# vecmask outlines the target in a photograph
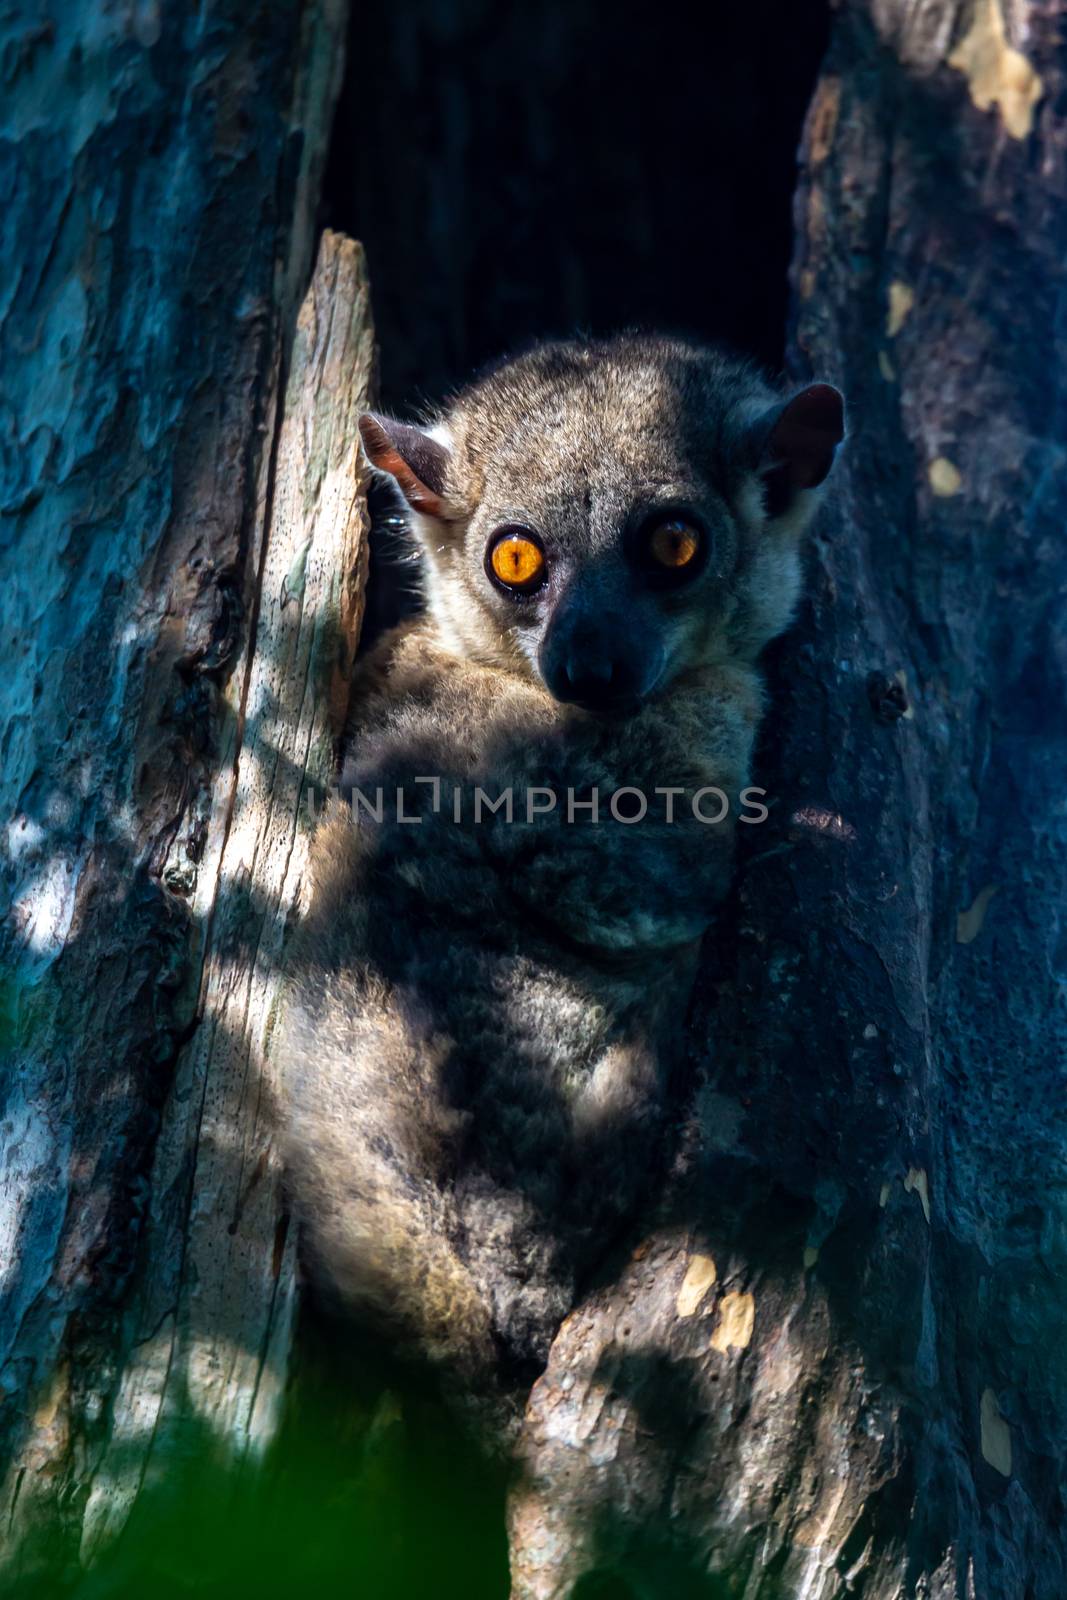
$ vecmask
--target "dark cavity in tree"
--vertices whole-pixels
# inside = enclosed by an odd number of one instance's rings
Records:
[[[588,0],[536,8],[503,8],[475,0],[410,0],[404,5],[354,9],[346,79],[335,123],[323,201],[325,223],[361,239],[367,248],[381,352],[382,407],[403,413],[463,382],[483,363],[541,336],[607,333],[634,324],[727,343],[775,369],[783,361],[797,145],[829,30],[828,0],[761,0],[693,9],[677,0],[620,13]],[[408,608],[412,571],[397,561],[395,538],[377,517],[364,643]]]

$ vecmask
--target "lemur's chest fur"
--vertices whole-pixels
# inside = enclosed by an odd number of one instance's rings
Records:
[[[675,821],[615,822],[607,806],[617,787],[646,792],[655,806],[657,783],[689,790],[706,774],[690,749],[632,721],[612,731],[498,671],[449,660],[416,628],[386,642],[369,668],[360,724],[341,787],[349,798],[322,822],[313,847],[314,891],[293,967],[298,991],[289,1012],[289,1074],[296,1167],[312,1159],[305,1202],[329,1283],[359,1305],[378,1281],[377,1252],[389,1238],[394,1260],[427,1247],[449,1264],[441,1328],[457,1317],[457,1282],[486,1307],[486,1328],[517,1357],[537,1359],[572,1294],[575,1277],[609,1244],[620,1214],[660,1155],[655,1136],[698,941],[728,867],[729,829],[701,824],[678,808]],[[405,1304],[413,1289],[403,1273],[372,1295],[374,1312],[424,1342],[427,1306]],[[581,808],[568,821],[568,793],[587,805],[597,788],[602,819]],[[553,811],[525,811],[530,793]],[[463,1342],[462,1317],[443,1343]],[[751,737],[754,703],[737,753]],[[324,1246],[331,1216],[340,1237]],[[499,807],[477,810],[479,791]],[[511,821],[498,802],[510,793]]]
[[[342,787],[363,827],[352,835],[354,845],[409,889],[411,905],[452,925],[471,920],[483,942],[499,939],[528,948],[541,939],[580,950],[592,965],[618,966],[619,955],[657,954],[701,936],[726,869],[740,791],[745,783],[761,700],[759,680],[750,666],[708,667],[689,675],[665,700],[622,719],[604,719],[556,702],[541,687],[500,669],[459,660],[441,647],[431,622],[403,628],[382,643],[360,675],[356,732],[345,766]],[[731,810],[710,826],[694,798],[713,785],[729,792]],[[366,821],[380,810],[381,823]]]

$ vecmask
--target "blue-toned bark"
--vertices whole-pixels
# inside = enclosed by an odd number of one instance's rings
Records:
[[[41,1529],[53,1569],[76,1563],[85,1516],[121,1405],[137,1414],[126,1439],[125,1484],[135,1487],[159,1424],[150,1383],[122,1397],[132,1353],[146,1338],[130,1296],[152,1290],[172,1317],[190,1286],[184,1227],[208,1202],[193,1182],[214,1078],[183,1104],[171,1090],[203,1010],[204,958],[221,917],[219,863],[236,793],[270,498],[279,376],[311,264],[313,210],[341,59],[343,0],[112,6],[73,0],[61,6],[16,8],[0,21],[0,674],[0,910],[0,1079],[4,1156],[0,1174],[0,1359],[4,1558],[36,1563],[28,1536]],[[223,1372],[201,1415],[220,1407],[238,1455],[254,1428],[252,1384],[243,1413],[230,1405]],[[149,1201],[172,1225],[145,1251]],[[198,1303],[220,1338],[235,1311]],[[257,1324],[262,1368],[274,1325],[266,1305]],[[260,909],[250,903],[242,926],[254,946]],[[238,1118],[232,1161],[245,1157]]]

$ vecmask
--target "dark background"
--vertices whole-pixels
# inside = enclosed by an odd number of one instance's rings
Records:
[[[508,8],[498,0],[400,0],[354,9],[346,75],[326,182],[323,222],[361,239],[367,248],[381,352],[382,408],[407,411],[465,381],[479,365],[536,337],[639,325],[727,342],[775,367],[783,356],[796,146],[828,30],[829,0],[708,0],[702,7],[652,0],[639,11],[587,0]]]

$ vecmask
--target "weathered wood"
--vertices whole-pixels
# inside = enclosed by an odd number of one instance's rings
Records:
[[[4,796],[2,1044],[5,1148],[0,1209],[5,1563],[69,1568],[117,1525],[184,1405],[237,1457],[271,1431],[288,1330],[292,1245],[281,1236],[262,1058],[284,911],[298,890],[302,844],[295,822],[301,776],[327,764],[330,674],[348,663],[356,631],[360,484],[345,438],[371,366],[365,283],[356,248],[331,240],[297,336],[290,385],[292,420],[274,449],[279,373],[310,264],[314,207],[341,62],[344,3],[219,4],[197,9],[63,7],[53,22],[4,22],[2,385],[4,561],[0,619],[8,668],[0,685]]]
[[[276,1088],[269,1049],[286,926],[301,898],[314,800],[331,782],[362,610],[366,555],[365,472],[356,421],[369,402],[374,350],[365,265],[360,245],[327,232],[297,326],[269,498],[262,506],[264,562],[242,700],[242,728],[235,763],[216,777],[216,828],[209,834],[204,859],[214,894],[198,908],[208,928],[202,982],[201,1023],[178,1065],[156,1150],[138,1294],[127,1322],[132,1336],[104,1455],[95,1466],[84,1519],[83,1558],[122,1524],[140,1487],[170,1470],[168,1421],[179,1427],[198,1422],[225,1443],[235,1463],[269,1443],[277,1432],[295,1300],[295,1241],[289,1231],[274,1145]],[[151,1436],[151,1471],[142,1442]]]
[[[852,435],[833,502],[814,543],[810,597],[798,630],[776,654],[761,780],[773,796],[772,820],[747,843],[735,906],[709,943],[694,1029],[701,1083],[683,1130],[671,1189],[631,1256],[566,1322],[531,1400],[512,1515],[514,1596],[561,1600],[584,1573],[619,1573],[619,1594],[928,1597],[1058,1600],[1067,1590],[1063,1498],[1067,1485],[1067,1369],[1064,1365],[1067,1111],[1062,915],[1066,889],[1067,493],[1063,443],[1067,237],[1062,0],[1014,6],[845,0],[807,127],[797,214],[795,368],[839,383],[851,401]]]

